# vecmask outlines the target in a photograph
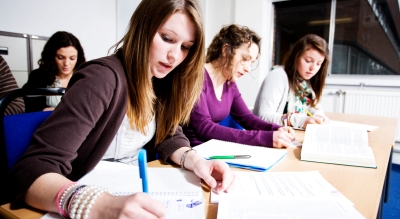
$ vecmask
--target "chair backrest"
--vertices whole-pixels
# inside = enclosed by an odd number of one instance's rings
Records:
[[[243,130],[245,129],[230,116],[232,115],[228,115],[225,119],[219,122],[220,125],[233,128]]]
[[[11,169],[17,161],[23,154],[29,146],[33,134],[36,130],[53,111],[45,111],[3,116],[6,108],[7,108],[8,104],[12,102],[15,98],[29,96],[39,96],[62,95],[65,93],[65,88],[36,88],[34,89],[18,89],[10,92],[1,97],[0,98],[0,178],[5,179]],[[5,180],[0,180],[0,187],[5,188],[6,184]],[[6,199],[0,199],[0,204],[4,203]],[[1,193],[0,196],[4,196]]]
[[[5,116],[3,121],[6,152],[8,164],[7,162],[8,170],[12,168],[18,159],[26,150],[30,143],[31,138],[33,134],[50,114],[53,112],[51,111],[44,111],[40,112],[36,112]]]

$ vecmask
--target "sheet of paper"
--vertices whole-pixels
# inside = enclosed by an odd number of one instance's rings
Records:
[[[177,168],[152,168],[148,167],[148,181],[149,195],[164,204],[167,209],[167,213],[166,218],[171,219],[180,218],[184,219],[189,218],[205,219],[203,193],[200,178],[196,176],[193,172]],[[142,191],[141,180],[139,176],[139,167],[115,162],[109,162],[101,161],[96,168],[79,180],[79,183],[89,185],[95,185],[107,188],[115,195],[127,195]],[[42,219],[63,218],[60,214],[48,213],[42,217]]]
[[[294,172],[234,172],[238,176],[235,190],[229,193],[222,193],[218,194],[214,192],[211,193],[210,200],[211,203],[218,203],[220,198],[223,196],[239,196],[244,194],[249,195],[259,195],[265,197],[301,197],[314,198],[318,197],[333,198],[337,199],[342,202],[352,205],[353,203],[343,195],[327,181],[322,176],[318,171]]]
[[[224,196],[219,203],[217,219],[232,219],[255,218],[273,218],[277,219],[298,218],[313,218],[336,219],[340,218],[349,219],[361,219],[365,218],[351,205],[338,202],[334,199],[324,198],[305,198],[283,197],[278,197],[255,196],[244,195],[242,196]]]
[[[379,127],[371,125],[356,123],[344,122],[342,121],[330,120],[330,125],[341,126],[356,127],[360,127],[364,128],[369,132],[373,131]]]

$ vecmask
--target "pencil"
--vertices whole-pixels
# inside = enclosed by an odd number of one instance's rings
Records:
[[[314,117],[313,116],[309,111],[308,109],[305,109],[307,113],[310,117]]]

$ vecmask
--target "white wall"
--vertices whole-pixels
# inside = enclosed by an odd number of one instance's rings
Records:
[[[204,20],[204,24],[206,31],[206,47],[209,45],[212,39],[224,25],[228,25],[233,23],[244,26],[247,26],[258,34],[262,39],[261,55],[259,58],[259,62],[258,66],[255,70],[241,78],[237,83],[244,100],[251,109],[254,105],[254,104],[258,91],[263,79],[267,74],[271,66],[272,44],[272,34],[273,16],[272,3],[267,0],[199,0],[203,10]]]
[[[0,17],[0,30],[2,31],[31,34],[45,36],[50,36],[57,31],[61,30],[70,32],[76,36],[80,41],[84,49],[86,59],[89,60],[107,55],[108,50],[117,40],[117,29],[116,0],[87,0],[83,1],[77,0],[70,0],[65,2],[50,0],[20,0],[16,1],[0,0],[0,6],[1,10]]]
[[[128,26],[131,17],[133,13],[141,1],[142,0],[117,0],[117,41],[119,41],[124,36]]]

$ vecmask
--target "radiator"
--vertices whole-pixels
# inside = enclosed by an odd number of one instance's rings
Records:
[[[393,117],[398,118],[398,127],[400,127],[400,92],[380,91],[353,90],[347,90],[342,93],[344,97],[343,110],[344,113],[366,115],[388,117]],[[400,129],[397,127],[396,142],[400,142]]]

